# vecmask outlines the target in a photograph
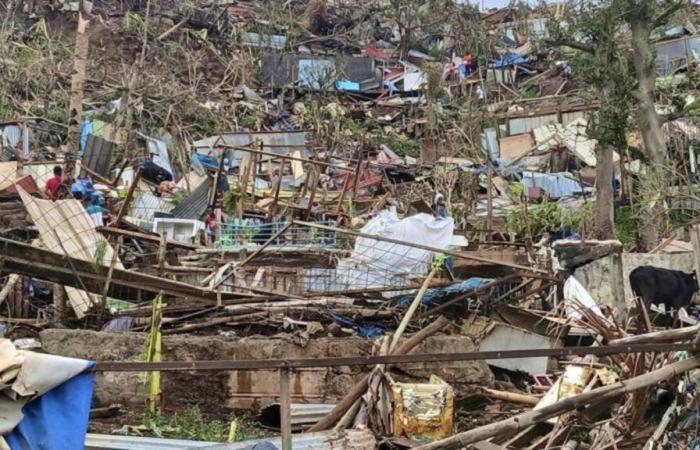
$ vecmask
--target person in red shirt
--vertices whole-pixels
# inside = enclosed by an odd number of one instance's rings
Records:
[[[54,176],[47,180],[45,190],[47,195],[53,200],[57,200],[59,197],[60,189],[63,182],[63,170],[61,166],[55,166],[53,170]]]

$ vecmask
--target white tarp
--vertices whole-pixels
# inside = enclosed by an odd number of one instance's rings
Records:
[[[570,319],[578,320],[582,318],[580,310],[583,307],[587,308],[600,317],[604,317],[602,312],[595,301],[579,281],[574,276],[570,276],[565,282],[563,292],[564,296],[566,317]]]
[[[357,289],[407,284],[409,278],[425,276],[435,252],[369,238],[357,237],[351,257],[339,261],[337,268],[337,277],[351,289]],[[393,211],[382,211],[362,228],[362,234],[375,235],[415,244],[428,246],[440,249],[447,249],[451,242],[455,223],[452,218],[439,219],[429,214],[421,213],[401,220]]]

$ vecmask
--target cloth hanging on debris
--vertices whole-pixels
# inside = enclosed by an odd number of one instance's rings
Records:
[[[83,447],[87,429],[94,384],[94,373],[86,371],[95,364],[90,361],[19,350],[8,340],[0,340],[0,379],[8,380],[1,385],[0,412],[0,449],[10,448],[14,450],[69,450]]]
[[[565,310],[567,318],[577,320],[581,319],[582,317],[580,310],[583,307],[588,309],[595,314],[601,317],[604,317],[602,312],[595,301],[583,286],[574,276],[571,276],[565,281],[563,291],[565,306]]]
[[[432,306],[437,305],[454,297],[477,289],[482,286],[493,281],[493,279],[475,277],[444,287],[431,288],[427,289],[422,299],[422,305],[427,306]],[[399,296],[396,302],[397,306],[404,308],[409,306],[415,297],[415,293]]]
[[[572,175],[566,172],[556,173],[544,173],[523,171],[522,182],[526,188],[537,187],[541,188],[552,198],[559,198],[568,197],[585,192],[579,181],[575,180]]]
[[[337,278],[346,284],[349,289],[360,289],[372,287],[405,286],[414,278],[424,277],[434,253],[430,251],[359,236],[355,242],[354,249],[350,257],[340,260],[336,268]],[[365,234],[385,237],[400,241],[442,249],[447,249],[451,241],[455,224],[452,218],[438,219],[431,215],[423,213],[401,219],[392,211],[381,211],[360,230]]]

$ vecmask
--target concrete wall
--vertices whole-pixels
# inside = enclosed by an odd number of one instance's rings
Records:
[[[632,304],[633,295],[629,283],[629,273],[637,267],[646,265],[688,272],[693,271],[693,252],[686,253],[664,254],[630,253],[623,253],[622,258],[625,298],[628,307]],[[612,299],[614,298],[611,282],[614,278],[611,271],[613,271],[612,256],[607,256],[576,269],[574,275],[590,294],[599,304],[613,307]]]
[[[234,338],[219,336],[164,336],[163,341],[163,361],[330,357],[335,356],[356,356],[372,354],[374,342],[361,338],[313,338],[304,348],[282,337]],[[229,408],[246,408],[273,402],[279,386],[277,371],[211,371],[207,372],[162,372],[162,387],[166,405],[178,407],[196,404],[206,409]],[[144,348],[145,333],[108,333],[80,330],[62,330],[52,329],[41,332],[42,347],[49,353],[102,361],[137,361]],[[365,372],[363,367],[309,368],[293,372],[292,385],[293,402],[310,403],[332,403],[341,398]],[[466,384],[489,385],[493,383],[493,376],[485,361],[404,365],[395,379],[425,381],[432,373],[440,376],[459,390],[460,386]],[[147,388],[139,381],[140,373],[97,373],[95,393],[95,401],[99,406],[117,403],[132,405],[144,405]],[[428,338],[413,352],[424,353],[466,352],[476,350],[473,342],[464,336],[441,336]]]

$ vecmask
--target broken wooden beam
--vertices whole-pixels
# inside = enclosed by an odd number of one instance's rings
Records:
[[[336,422],[342,418],[345,413],[367,390],[371,376],[373,372],[364,376],[361,381],[354,386],[346,396],[337,403],[332,412],[308,429],[309,432],[325,430],[333,426]],[[393,355],[399,355],[406,354],[428,337],[436,333],[445,327],[450,322],[442,316],[418,332],[396,347],[391,353]]]
[[[105,284],[109,278],[109,267],[67,256],[27,244],[11,240],[0,238],[0,255],[3,263],[1,269],[3,274],[15,273],[78,288],[99,295],[103,294]],[[110,283],[109,296],[123,299],[126,294],[130,294],[127,298],[135,297],[138,290],[151,292],[156,294],[160,292],[177,297],[202,300],[209,302],[217,300],[217,292],[209,289],[133,271],[114,268]],[[257,296],[237,291],[237,293],[221,293],[226,300],[241,300],[249,303],[251,298]]]
[[[615,398],[623,394],[633,392],[679,375],[700,366],[700,357],[695,357],[678,361],[651,372],[592,390],[579,395],[570,397],[539,409],[533,410],[496,422],[457,434],[453,436],[414,448],[416,450],[456,450],[501,434],[516,432],[532,425],[560,415],[564,413],[587,405],[593,402],[601,402]]]
[[[109,226],[104,226],[102,227],[98,227],[97,230],[104,233],[132,238],[156,244],[160,244],[161,239],[159,235],[145,233]],[[199,245],[178,241],[171,239],[167,239],[166,242],[168,246],[190,250],[196,250],[204,247]]]

